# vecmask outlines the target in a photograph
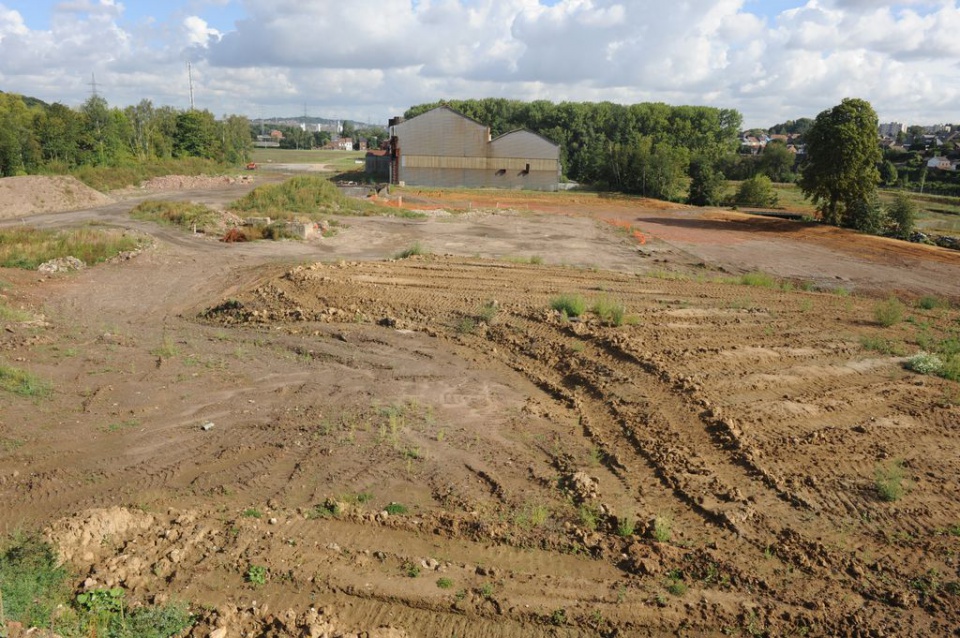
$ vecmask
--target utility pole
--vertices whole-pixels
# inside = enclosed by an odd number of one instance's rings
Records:
[[[93,97],[98,97],[98,92],[97,85],[94,71],[91,74],[91,81],[90,85],[92,90],[91,92]]]
[[[195,110],[194,90],[192,72],[192,63],[188,62],[188,73],[189,87],[190,109],[191,111]]]

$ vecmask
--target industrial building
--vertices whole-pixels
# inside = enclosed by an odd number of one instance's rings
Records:
[[[491,140],[490,128],[446,106],[441,106],[410,119],[396,118],[389,120],[389,182],[410,186],[495,188],[557,191],[560,176],[559,145],[527,130],[515,130]]]

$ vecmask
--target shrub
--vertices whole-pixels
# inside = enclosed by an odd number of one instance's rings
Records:
[[[480,309],[477,316],[479,320],[489,325],[492,325],[498,313],[498,304],[494,301],[487,301]]]
[[[564,294],[551,300],[550,305],[552,309],[562,313],[569,317],[577,317],[583,314],[586,309],[586,302],[581,296],[573,294]]]
[[[935,354],[931,354],[926,352],[919,352],[908,360],[904,365],[910,370],[922,374],[939,374],[943,368],[943,362],[941,358]]]
[[[944,304],[938,297],[931,295],[925,295],[918,300],[916,304],[918,308],[926,310],[932,310],[940,307]]]
[[[622,537],[628,537],[634,534],[636,524],[634,518],[627,516],[619,518],[617,530],[618,535]]]
[[[873,196],[867,199],[861,199],[851,204],[844,214],[843,225],[867,234],[881,234],[887,224],[887,213],[877,197]]]
[[[895,297],[890,297],[884,301],[877,304],[874,309],[874,317],[877,323],[884,327],[890,327],[902,321],[904,310],[904,306],[902,302]]]
[[[903,484],[904,478],[903,464],[902,460],[896,460],[886,465],[878,465],[875,471],[875,487],[878,495],[881,500],[889,502],[893,502],[899,500],[905,494],[905,489]]]
[[[734,198],[735,205],[741,206],[762,208],[775,206],[778,201],[778,197],[773,187],[771,180],[765,175],[759,175],[746,180],[740,184]]]
[[[440,577],[436,582],[437,587],[441,589],[448,589],[452,588],[453,584],[454,584],[452,579],[445,577]]]

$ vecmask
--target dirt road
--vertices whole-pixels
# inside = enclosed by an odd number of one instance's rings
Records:
[[[34,310],[37,322],[8,323],[0,338],[0,359],[53,381],[55,393],[40,401],[0,394],[0,495],[8,510],[3,529],[45,524],[85,579],[125,587],[132,597],[177,596],[208,608],[195,636],[224,625],[234,635],[301,635],[325,621],[343,631],[381,628],[409,636],[950,635],[960,623],[956,527],[959,523],[958,384],[905,372],[901,357],[864,348],[864,338],[912,345],[920,331],[946,335],[958,325],[955,309],[910,310],[913,320],[884,329],[874,323],[875,298],[716,283],[715,276],[760,269],[834,288],[957,295],[958,259],[942,252],[858,240],[846,234],[747,224],[735,215],[648,207],[635,201],[498,195],[490,202],[473,193],[468,214],[346,220],[335,237],[314,242],[230,244],[128,219],[131,199],[93,210],[32,218],[39,225],[105,222],[153,234],[158,245],[133,260],[39,281],[36,273],[0,270],[8,303]],[[593,312],[569,321],[549,307],[560,293],[626,311],[621,326],[605,324]],[[894,503],[878,498],[875,472],[897,466],[905,472],[906,494]],[[250,187],[235,185],[168,195],[222,205]],[[458,194],[409,194],[410,206],[468,208]],[[385,259],[417,241],[433,255],[395,261]],[[252,564],[267,567],[267,583],[257,588],[243,578]]]

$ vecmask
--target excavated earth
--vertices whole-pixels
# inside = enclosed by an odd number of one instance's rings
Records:
[[[136,198],[77,213],[32,218],[40,227],[96,222],[149,233],[155,245],[132,260],[51,277],[0,269],[2,302],[30,316],[2,321],[0,361],[52,381],[53,395],[38,400],[0,393],[0,496],[5,504],[2,530],[42,528],[74,571],[78,588],[123,586],[133,601],[189,600],[200,617],[193,636],[960,636],[960,384],[904,370],[904,356],[864,348],[865,342],[914,343],[918,334],[955,335],[960,314],[955,308],[907,309],[908,320],[884,329],[873,318],[878,299],[896,290],[908,303],[925,293],[957,301],[960,258],[946,251],[717,211],[700,211],[625,198],[414,192],[404,194],[404,206],[429,211],[425,219],[343,218],[335,236],[308,242],[233,244],[129,219]],[[169,195],[222,206],[252,187],[238,183]],[[905,494],[891,503],[878,497],[876,472],[902,466]],[[731,275],[760,269],[795,281],[789,289],[740,285]],[[549,307],[560,294],[581,295],[589,311],[571,319]],[[596,304],[625,308],[620,326],[589,310]],[[429,254],[391,260],[416,240]],[[264,585],[247,582],[250,566],[265,567]]]

